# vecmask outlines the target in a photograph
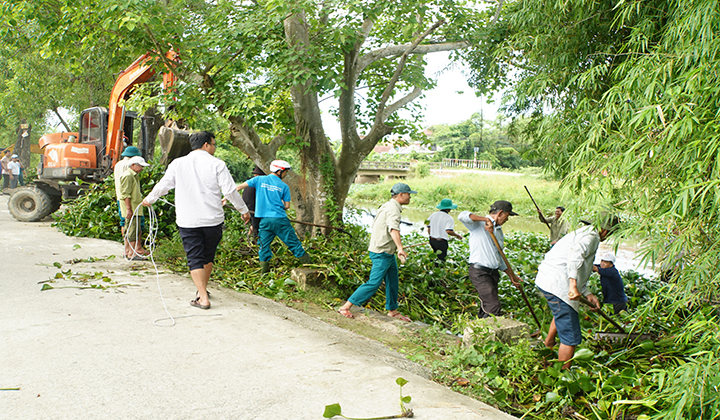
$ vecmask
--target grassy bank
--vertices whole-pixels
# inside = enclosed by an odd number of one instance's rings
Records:
[[[432,175],[422,178],[412,178],[401,181],[389,180],[376,184],[354,184],[350,190],[349,201],[369,201],[380,204],[390,198],[389,190],[397,182],[406,182],[419,193],[413,196],[412,206],[434,208],[443,198],[450,198],[462,209],[471,209],[475,211],[486,211],[495,200],[506,200],[512,202],[514,211],[525,216],[535,216],[536,210],[524,187],[527,186],[540,207],[548,214],[558,205],[569,207],[569,199],[560,192],[558,182],[545,180],[538,176],[522,174],[500,174],[480,171],[470,172],[458,172],[456,176],[442,177]]]

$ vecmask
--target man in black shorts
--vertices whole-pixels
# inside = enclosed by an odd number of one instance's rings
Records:
[[[246,223],[251,219],[248,209],[235,187],[236,185],[225,163],[214,156],[216,145],[214,135],[210,132],[204,131],[190,135],[191,152],[187,155],[172,161],[161,180],[157,183],[151,192],[143,201],[142,205],[149,206],[171,190],[175,188],[176,221],[187,257],[191,276],[198,290],[196,297],[190,304],[201,309],[210,309],[210,303],[206,288],[212,271],[216,249],[222,237],[224,214],[222,202],[223,196],[240,212]]]

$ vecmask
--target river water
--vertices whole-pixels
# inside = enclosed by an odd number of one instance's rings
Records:
[[[636,241],[623,241],[618,247],[617,251],[613,250],[615,245],[609,238],[608,241],[601,243],[597,251],[595,263],[599,263],[599,258],[609,252],[616,253],[615,267],[620,271],[633,270],[646,276],[656,276],[655,271],[651,268],[642,266],[636,254],[638,245]],[[401,236],[415,232],[424,236],[428,236],[425,221],[433,211],[409,207],[403,208],[402,217],[401,231]],[[537,218],[522,216],[512,216],[503,226],[503,230],[506,234],[516,231],[541,233],[549,235],[549,228]],[[365,203],[348,204],[353,210],[346,209],[344,217],[345,221],[370,227],[378,207],[374,207],[374,203],[363,202]],[[463,224],[457,220],[459,212],[451,210],[450,215],[455,219],[455,231],[464,233],[468,231]]]

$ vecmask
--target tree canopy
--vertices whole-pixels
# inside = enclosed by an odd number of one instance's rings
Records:
[[[388,134],[414,131],[413,122],[401,119],[396,112],[408,106],[435,82],[424,76],[424,54],[464,49],[478,42],[495,10],[485,10],[474,2],[463,3],[441,0],[422,2],[340,0],[288,2],[276,0],[252,2],[217,1],[108,1],[100,5],[91,1],[37,0],[15,2],[13,6],[6,6],[11,27],[22,22],[34,31],[24,39],[67,71],[82,74],[84,69],[115,69],[150,50],[159,56],[158,66],[170,65],[180,80],[174,92],[151,100],[149,95],[136,95],[140,106],[161,105],[168,116],[187,120],[193,128],[201,128],[212,115],[221,115],[228,123],[227,138],[265,170],[280,148],[296,150],[300,164],[290,182],[298,215],[304,219],[327,219],[327,208],[342,205],[360,163],[378,141]],[[336,155],[325,134],[318,102],[330,96],[340,101],[335,113],[342,132],[342,147]],[[170,63],[162,58],[171,46],[181,55],[179,63]],[[148,85],[143,91],[152,92],[155,87]]]
[[[715,296],[719,283],[717,237],[720,224],[720,191],[718,185],[720,143],[717,87],[720,15],[718,1],[706,0],[641,2],[572,0],[539,2],[519,1],[505,3],[501,17],[493,31],[496,35],[471,53],[475,71],[473,82],[481,91],[506,86],[506,110],[531,116],[535,119],[531,126],[548,162],[548,169],[565,181],[564,185],[580,195],[585,206],[609,206],[626,215],[625,233],[642,239],[646,258],[651,261],[664,260],[664,265],[683,267],[678,272],[688,296],[698,300]]]

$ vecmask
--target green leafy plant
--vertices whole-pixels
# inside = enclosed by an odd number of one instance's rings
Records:
[[[330,418],[338,416],[351,420],[375,420],[399,418],[412,418],[414,415],[412,409],[407,409],[405,405],[406,404],[411,402],[411,396],[403,396],[402,389],[404,385],[408,383],[408,381],[400,377],[396,379],[396,381],[400,388],[400,400],[401,414],[395,415],[377,417],[367,418],[355,418],[343,416],[340,404],[335,404],[327,405],[323,414],[323,418]]]

